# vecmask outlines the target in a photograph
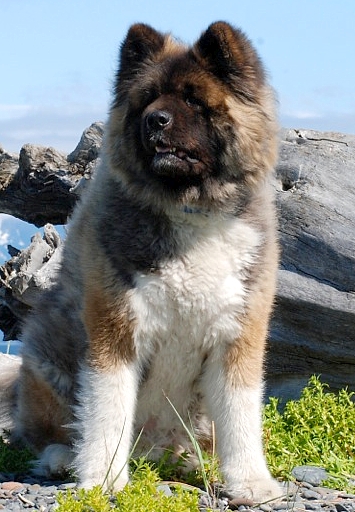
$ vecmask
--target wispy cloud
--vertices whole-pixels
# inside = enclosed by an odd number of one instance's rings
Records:
[[[59,150],[66,152],[71,152],[75,147],[79,140],[84,129],[89,126],[92,122],[105,120],[107,107],[103,106],[96,106],[81,104],[69,104],[51,107],[47,105],[43,106],[15,105],[0,105],[0,145],[9,152],[18,152],[24,143],[30,143],[48,146],[52,146]]]
[[[295,83],[292,89],[280,95],[280,113],[281,123],[287,127],[297,127],[308,128],[321,131],[328,131],[348,133],[355,133],[355,102],[353,91],[347,84],[342,85],[334,84],[331,79],[330,82],[318,87],[314,87],[307,91],[295,88]]]
[[[16,105],[0,104],[0,122],[6,120],[17,119],[27,115],[27,114],[34,108],[29,105]]]
[[[331,132],[337,132],[355,134],[355,111],[342,113],[343,112],[316,112],[299,110],[301,111],[290,111],[285,113],[281,112],[280,117],[281,125],[288,128],[300,128]]]
[[[322,117],[321,113],[315,111],[303,109],[304,110],[287,111],[282,113],[283,116],[298,119],[321,119]]]

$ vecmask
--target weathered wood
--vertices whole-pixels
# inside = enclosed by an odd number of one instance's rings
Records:
[[[282,256],[275,310],[271,327],[269,349],[267,357],[267,394],[286,397],[297,396],[312,374],[318,374],[335,389],[346,386],[355,389],[355,136],[309,131],[283,130],[280,148],[280,157],[276,175],[276,197],[280,215],[280,237]],[[18,335],[19,320],[31,306],[40,291],[49,286],[57,268],[60,254],[60,244],[50,227],[46,227],[44,240],[37,236],[28,249],[17,254],[2,268],[0,290],[0,325],[8,339]],[[90,139],[84,137],[84,146],[79,147],[65,159],[68,165],[81,165],[80,169],[87,169],[87,160],[93,166],[97,157],[102,134],[91,144]],[[48,221],[47,210],[42,210],[36,217]],[[72,207],[71,203],[66,202],[68,210],[60,215],[66,218]],[[7,166],[17,165],[8,160]],[[7,191],[9,204],[12,196]]]
[[[80,191],[78,184],[81,180],[91,176],[101,143],[103,132],[103,123],[95,123],[84,132],[76,149],[68,156],[54,149],[27,144],[21,149],[19,157],[8,153],[0,149],[0,212],[9,214],[39,226],[49,223],[58,224],[64,224],[71,213]]]
[[[312,374],[321,374],[323,380],[335,388],[347,386],[355,390],[355,136],[299,130],[285,130],[282,135],[279,164],[277,170],[277,202],[280,213],[280,237],[282,248],[282,256],[276,305],[270,336],[270,348],[267,361],[269,393],[287,396],[296,396]]]
[[[44,234],[42,238],[39,232],[33,236],[29,247],[21,251],[11,248],[12,258],[0,268],[0,329],[4,331],[4,341],[19,339],[22,320],[27,313],[33,306],[42,291],[50,286],[55,278],[59,267],[62,245],[59,235],[52,225],[48,224],[44,227]]]

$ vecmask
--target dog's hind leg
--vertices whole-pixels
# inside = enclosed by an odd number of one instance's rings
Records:
[[[19,375],[21,362],[21,358],[0,353],[0,436],[7,430],[11,430],[13,424],[16,401],[16,391]]]
[[[18,390],[18,400],[15,421],[15,427],[12,438],[31,447],[39,458],[34,471],[38,474],[50,475],[60,474],[70,465],[72,457],[70,447],[72,432],[69,426],[72,422],[72,413],[68,402],[58,395],[55,390],[42,376],[26,363],[26,358],[21,369]]]

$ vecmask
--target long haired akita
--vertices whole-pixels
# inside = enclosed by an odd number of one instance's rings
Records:
[[[211,435],[211,421],[215,424],[217,449],[228,493],[258,501],[278,496],[281,490],[269,473],[263,456],[260,415],[264,348],[274,291],[278,255],[273,202],[268,183],[277,155],[277,127],[273,95],[267,83],[261,62],[245,35],[224,22],[213,23],[190,48],[143,24],[132,25],[123,44],[100,168],[74,215],[65,247],[61,270],[56,285],[43,297],[35,313],[26,321],[23,332],[23,362],[20,371],[14,437],[28,443],[38,451],[41,467],[56,473],[64,463],[72,463],[83,487],[99,484],[120,490],[128,480],[127,462],[134,438],[142,431],[139,445],[151,457],[159,457],[166,448],[178,455],[191,448],[172,403],[188,426],[192,420],[196,437],[206,446]]]

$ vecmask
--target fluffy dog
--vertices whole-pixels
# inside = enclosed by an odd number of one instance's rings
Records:
[[[38,450],[41,467],[56,473],[64,463],[72,463],[83,487],[99,484],[120,490],[128,481],[127,461],[134,437],[141,431],[140,447],[155,458],[168,448],[177,455],[192,449],[174,407],[188,426],[192,420],[197,438],[206,445],[211,436],[211,421],[215,424],[217,450],[229,494],[259,501],[280,495],[279,486],[270,476],[263,456],[260,412],[262,398],[264,349],[274,292],[278,257],[273,200],[268,181],[277,157],[277,127],[273,95],[256,52],[244,34],[223,21],[212,24],[190,48],[142,23],[131,26],[122,46],[111,111],[107,125],[101,165],[73,217],[57,281],[24,324],[22,362],[19,379],[14,436]]]

